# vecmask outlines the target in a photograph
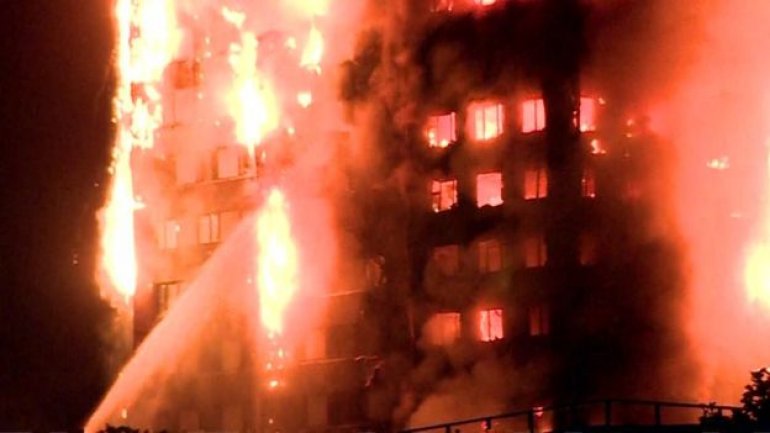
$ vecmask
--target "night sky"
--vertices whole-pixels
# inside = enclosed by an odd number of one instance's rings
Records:
[[[0,119],[2,123],[2,229],[2,258],[0,262],[0,354],[0,429],[60,429],[80,426],[105,390],[107,380],[101,360],[105,347],[99,336],[111,317],[107,306],[100,300],[93,276],[96,239],[95,212],[102,202],[109,151],[110,71],[111,29],[109,0],[26,0],[0,2],[0,51],[2,58]],[[79,255],[79,264],[73,264],[73,254]]]

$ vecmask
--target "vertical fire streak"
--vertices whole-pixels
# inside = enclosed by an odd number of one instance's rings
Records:
[[[276,188],[270,191],[266,202],[257,219],[257,235],[258,247],[257,280],[259,293],[261,321],[271,339],[283,333],[285,312],[298,286],[298,257],[297,248],[292,235],[290,219],[288,213],[288,204],[282,192]]]
[[[761,230],[760,239],[750,248],[744,273],[747,292],[748,297],[750,301],[758,304],[770,311],[770,206],[766,206],[763,224]],[[768,172],[770,175],[770,156],[768,159]],[[770,185],[770,176],[768,176],[768,182]]]
[[[131,154],[132,147],[152,148],[155,132],[162,122],[161,97],[157,87],[162,83],[164,70],[174,56],[179,44],[179,36],[176,27],[174,2],[170,0],[115,0],[117,89],[113,101],[113,120],[117,126],[116,137],[112,153],[111,174],[111,184],[106,203],[101,214],[100,267],[107,280],[108,290],[103,288],[103,296],[112,298],[115,292],[126,304],[134,294],[137,281],[137,269],[134,233],[134,212],[136,205],[134,199]]]
[[[102,288],[102,295],[109,298],[119,297],[122,302],[128,303],[135,292],[137,268],[134,238],[133,216],[134,206],[130,161],[131,147],[131,138],[125,127],[125,117],[131,106],[130,85],[127,75],[130,63],[130,42],[131,0],[117,0],[115,12],[117,40],[116,57],[118,72],[117,90],[113,102],[113,118],[118,128],[112,154],[113,161],[111,167],[112,180],[107,203],[101,213],[101,268],[108,281],[106,285],[111,289]]]

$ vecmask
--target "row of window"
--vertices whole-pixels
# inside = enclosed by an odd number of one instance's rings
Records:
[[[254,164],[245,146],[222,146],[211,153],[208,157],[202,158],[194,152],[180,154],[176,160],[176,178],[179,185],[187,184],[211,180],[224,180],[254,174]]]
[[[505,259],[504,245],[497,239],[487,239],[475,243],[474,250],[478,273],[488,273],[500,271],[504,267]],[[438,271],[445,276],[457,275],[461,267],[461,247],[456,244],[438,246],[432,250],[431,261]],[[533,268],[545,266],[548,259],[547,245],[543,234],[534,234],[525,238],[521,244],[522,262],[525,268]],[[585,266],[594,264],[597,259],[597,242],[595,236],[590,234],[585,234],[580,237],[578,262]]]
[[[241,213],[237,211],[228,211],[209,213],[199,216],[194,223],[194,228],[189,221],[184,224],[177,220],[167,220],[163,225],[162,232],[160,238],[160,247],[167,250],[175,249],[183,245],[199,244],[204,245],[219,243],[234,230],[241,217]]]
[[[497,206],[503,204],[503,182],[502,173],[498,172],[481,173],[476,176],[476,203],[478,207],[489,206]],[[434,212],[440,212],[448,210],[456,206],[458,202],[458,183],[456,179],[450,178],[439,179],[430,182],[431,205]],[[548,194],[548,173],[545,167],[530,167],[524,171],[522,192],[524,200],[532,200],[545,198]],[[590,168],[585,168],[581,180],[581,193],[584,198],[596,198],[596,182],[594,170]]]
[[[506,126],[504,104],[493,101],[482,101],[469,104],[467,108],[466,135],[474,140],[482,142],[491,140],[500,136],[504,133]],[[457,116],[455,112],[428,117],[424,132],[429,146],[443,148],[456,141],[458,132],[457,123]],[[544,130],[546,126],[545,105],[543,98],[536,98],[523,101],[520,106],[520,115],[518,126],[521,133],[527,134]],[[574,117],[574,124],[581,132],[596,131],[597,106],[601,103],[592,97],[581,97],[578,111]]]
[[[431,317],[425,325],[424,334],[428,343],[437,346],[448,346],[458,341],[463,336],[463,315],[458,312],[442,312]],[[504,339],[506,331],[503,308],[492,308],[478,311],[474,318],[470,316],[473,338],[483,342],[490,342]],[[528,335],[533,336],[543,336],[550,334],[550,316],[548,308],[542,305],[538,305],[528,308]]]

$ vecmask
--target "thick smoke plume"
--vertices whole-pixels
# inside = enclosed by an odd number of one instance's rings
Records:
[[[640,216],[622,208],[611,210],[597,225],[608,255],[616,256],[598,299],[580,313],[596,318],[595,329],[588,322],[584,332],[596,345],[582,347],[595,355],[557,365],[513,366],[489,353],[438,353],[425,348],[415,369],[409,371],[394,421],[420,424],[538,403],[532,384],[550,380],[539,374],[550,369],[569,371],[554,384],[564,399],[620,396],[735,401],[748,370],[767,363],[767,311],[747,301],[743,272],[747,250],[765,215],[766,167],[768,64],[762,51],[769,41],[764,25],[770,8],[756,2],[620,1],[570,2],[513,2],[493,19],[458,8],[450,24],[436,25],[425,8],[408,1],[369,2],[369,20],[359,35],[356,53],[346,65],[341,94],[348,103],[357,173],[376,189],[407,202],[421,194],[420,170],[411,163],[422,125],[431,108],[462,107],[468,100],[511,89],[511,76],[537,87],[540,75],[575,67],[585,91],[599,93],[608,103],[606,124],[616,128],[611,134],[634,136],[629,145],[616,144],[612,157],[620,166],[624,152],[634,158],[633,170],[650,195]],[[388,266],[405,285],[431,285],[428,277],[405,260]],[[379,227],[413,214],[395,206],[375,209]],[[391,232],[381,245],[397,258],[399,249],[413,248],[406,233],[401,240]],[[553,39],[565,44],[556,54],[544,52]],[[461,171],[452,155],[448,155],[445,167]]]

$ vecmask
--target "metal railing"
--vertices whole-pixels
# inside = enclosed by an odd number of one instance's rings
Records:
[[[497,432],[511,433],[516,432],[540,433],[555,430],[572,430],[589,427],[614,427],[632,425],[659,427],[670,425],[697,425],[701,416],[708,411],[721,414],[725,411],[732,412],[741,408],[733,406],[710,404],[630,399],[608,399],[554,406],[537,407],[494,415],[464,419],[443,423],[404,429],[400,433],[464,433]]]

